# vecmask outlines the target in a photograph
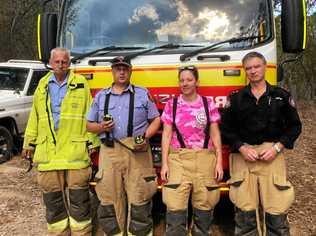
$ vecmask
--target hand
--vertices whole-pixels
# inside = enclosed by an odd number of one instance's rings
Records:
[[[269,162],[274,160],[276,158],[277,154],[277,153],[274,147],[272,145],[272,147],[262,150],[259,154],[259,159],[265,161]]]
[[[163,182],[168,182],[169,174],[169,168],[167,164],[163,164],[160,172],[161,178]]]
[[[88,154],[90,157],[93,153],[98,152],[98,148],[95,147],[93,148],[88,149]]]
[[[242,155],[247,161],[254,162],[258,160],[259,159],[259,155],[255,149],[250,146],[246,145],[242,145],[239,149],[239,150]]]
[[[222,162],[217,161],[219,162],[216,163],[215,170],[215,178],[217,181],[218,182],[222,180],[223,178],[223,171]]]
[[[27,159],[31,159],[33,155],[34,151],[35,150],[27,149],[23,149],[21,154],[22,158]]]
[[[103,132],[111,132],[111,131],[114,127],[114,121],[101,121],[100,125],[101,129],[100,133]]]

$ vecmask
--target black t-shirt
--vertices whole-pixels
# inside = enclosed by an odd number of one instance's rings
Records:
[[[233,151],[237,151],[243,143],[253,144],[260,144],[264,142],[280,142],[287,148],[292,149],[295,141],[301,132],[301,123],[293,100],[289,92],[279,87],[273,86],[266,82],[267,85],[265,93],[257,100],[251,92],[251,88],[249,84],[238,92],[232,92],[228,98],[227,106],[222,111],[222,122],[220,126],[223,142],[229,144]]]

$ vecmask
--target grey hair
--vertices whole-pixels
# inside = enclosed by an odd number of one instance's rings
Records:
[[[53,48],[50,53],[50,58],[52,58],[55,53],[58,52],[64,52],[68,57],[69,59],[70,57],[70,51],[68,49],[59,47],[55,47],[57,48]]]
[[[250,59],[254,58],[258,58],[262,60],[265,65],[267,64],[265,57],[260,53],[255,51],[251,52],[250,52],[245,55],[242,60],[242,64],[245,65],[246,61],[248,61]]]

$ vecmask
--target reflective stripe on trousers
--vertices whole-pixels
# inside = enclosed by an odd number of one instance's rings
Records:
[[[72,235],[91,235],[91,224],[90,207],[88,183],[91,176],[91,167],[77,170],[67,170],[45,171],[39,172],[37,177],[39,186],[40,186],[43,192],[44,203],[46,207],[46,216],[48,231],[51,235],[64,235],[66,231],[71,231]],[[65,190],[66,186],[69,190],[67,195]]]

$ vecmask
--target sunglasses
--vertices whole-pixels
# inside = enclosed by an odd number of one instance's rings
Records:
[[[185,71],[183,70],[197,71],[197,68],[195,66],[191,65],[187,66],[185,66],[179,67],[178,71],[179,69],[179,72]]]

